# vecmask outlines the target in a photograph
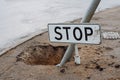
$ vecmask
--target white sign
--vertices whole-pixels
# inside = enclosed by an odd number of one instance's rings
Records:
[[[100,26],[96,24],[48,24],[48,26],[49,38],[51,42],[60,42],[75,43],[83,43],[96,44],[100,44],[101,40],[100,30]]]

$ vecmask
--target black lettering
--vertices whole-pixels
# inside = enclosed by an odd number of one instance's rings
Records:
[[[82,38],[82,32],[80,28],[79,27],[75,27],[77,28],[74,28],[73,33],[75,39],[77,40],[81,40]],[[80,36],[78,38],[76,35],[76,31],[77,29],[80,33]]]
[[[85,40],[87,41],[88,40],[88,36],[92,35],[93,33],[93,32],[92,28],[88,27],[85,27]],[[90,32],[91,33],[88,33],[88,29]]]
[[[55,33],[59,35],[59,37],[55,37],[55,39],[60,40],[62,39],[62,34],[59,32],[57,31],[62,29],[58,26],[57,27],[56,26],[54,30],[55,32]]]
[[[62,28],[66,30],[66,37],[68,41],[69,39],[69,35],[68,30],[71,28],[69,27],[64,27]]]

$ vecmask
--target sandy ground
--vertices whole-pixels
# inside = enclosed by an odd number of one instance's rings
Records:
[[[61,59],[66,48],[67,44],[59,43],[61,44],[55,43],[50,43],[48,37],[48,33],[46,32],[37,36],[36,36],[28,41],[24,42],[23,44],[19,45],[13,49],[9,50],[6,54],[0,57],[0,80],[120,80],[120,39],[116,40],[103,40],[102,38],[102,44],[98,45],[94,45],[78,44],[79,48],[79,53],[81,57],[81,64],[77,66],[74,62],[73,56],[63,67],[56,67],[55,65],[60,62]],[[105,31],[116,31],[120,33],[120,7],[116,7],[114,8],[105,10],[95,14],[91,22],[92,23],[97,23],[101,25],[102,32]],[[81,19],[77,19],[69,22],[73,23],[79,23]]]

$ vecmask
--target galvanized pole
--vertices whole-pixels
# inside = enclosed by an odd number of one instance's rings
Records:
[[[91,4],[86,13],[81,21],[81,23],[86,23],[90,22],[91,18],[93,17],[94,13],[96,10],[101,0],[93,0]]]
[[[75,54],[74,58],[75,64],[78,64],[76,65],[80,64],[80,60],[81,62],[80,57],[78,52],[78,48],[76,44],[75,47]]]
[[[93,0],[91,4],[83,18],[82,17],[81,23],[86,23],[90,22],[91,19],[94,14],[94,13],[98,6],[101,0]],[[75,45],[77,44],[70,44],[67,49],[60,63],[61,64],[55,65],[60,67],[63,66],[65,63],[66,62],[68,61],[68,58],[69,60],[75,48]]]

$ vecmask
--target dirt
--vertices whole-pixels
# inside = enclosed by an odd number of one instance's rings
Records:
[[[0,57],[0,80],[120,80],[120,39],[114,40],[106,40],[102,39],[102,43],[100,45],[80,44],[76,44],[78,45],[79,53],[81,59],[81,63],[80,65],[76,65],[74,61],[74,52],[71,58],[64,66],[60,67],[56,67],[55,65],[59,63],[64,54],[66,49],[69,44],[67,43],[53,43],[49,42],[48,35],[48,31],[44,33],[37,36],[10,50],[4,55]],[[120,7],[116,7],[114,8],[105,10],[95,14],[91,22],[92,23],[97,23],[101,25],[101,31],[116,31],[120,33],[120,24],[119,19],[120,21],[120,16],[119,11],[120,13]],[[79,23],[81,19],[77,19],[73,21],[69,21],[72,23]]]
[[[15,61],[22,61],[27,64],[34,65],[58,65],[56,64],[60,63],[61,60],[64,54],[67,47],[65,46],[58,46],[56,47],[51,45],[47,45],[43,44],[42,46],[41,44],[39,45],[31,46],[27,48],[28,49],[22,52],[18,55],[17,56],[16,58],[18,59]]]

